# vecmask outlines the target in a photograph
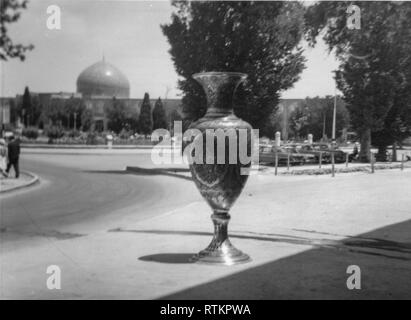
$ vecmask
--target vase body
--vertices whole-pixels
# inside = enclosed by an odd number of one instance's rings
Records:
[[[208,263],[225,264],[229,265],[249,261],[250,257],[234,247],[229,240],[227,228],[230,217],[229,210],[242,191],[248,177],[244,170],[251,167],[251,157],[248,159],[244,154],[251,156],[252,133],[252,127],[247,123],[234,115],[232,102],[235,90],[241,81],[245,79],[246,75],[240,73],[208,72],[193,75],[193,78],[201,84],[206,94],[207,100],[207,111],[204,117],[193,123],[189,129],[198,130],[194,145],[200,143],[203,147],[195,150],[203,153],[203,157],[197,158],[193,156],[190,166],[190,170],[194,181],[201,194],[213,210],[212,219],[214,226],[214,236],[209,246],[194,257],[193,259],[199,262]]]

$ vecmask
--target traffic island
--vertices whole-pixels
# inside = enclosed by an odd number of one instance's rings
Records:
[[[124,169],[128,172],[140,175],[164,175],[191,180],[191,176],[188,168],[183,165],[179,165],[181,166],[159,167],[146,168],[134,166],[128,166]],[[332,175],[332,168],[331,164],[323,164],[321,168],[317,166],[311,165],[290,167],[288,170],[287,167],[277,167],[277,175],[289,176],[292,175]],[[334,174],[349,173],[372,173],[373,170],[370,164],[362,163],[350,163],[348,167],[344,164],[335,164]],[[409,161],[402,164],[400,162],[394,163],[378,163],[374,164],[374,171],[379,170],[406,170],[411,168],[411,162]],[[253,168],[254,174],[275,175],[276,173],[275,167],[270,165],[260,164],[257,168]]]
[[[39,178],[35,174],[28,172],[24,171],[19,173],[21,174],[17,180],[12,173],[8,178],[2,177],[0,179],[0,194],[8,193],[14,191],[29,187],[39,183]]]

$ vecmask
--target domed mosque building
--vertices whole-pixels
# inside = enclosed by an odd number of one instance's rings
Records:
[[[107,62],[104,59],[93,64],[81,72],[77,79],[77,92],[82,94],[83,98],[90,97],[113,97],[125,99],[128,99],[130,95],[130,86],[129,81],[123,73],[113,65]]]
[[[107,131],[108,118],[106,114],[107,107],[113,105],[113,99],[120,100],[122,105],[128,110],[136,110],[138,115],[144,98],[130,98],[130,83],[126,75],[115,66],[103,59],[87,67],[81,72],[77,78],[76,86],[77,88],[75,93],[71,92],[31,92],[31,96],[35,96],[43,107],[50,106],[59,101],[66,100],[74,98],[82,101],[86,107],[91,113],[92,117],[91,122],[91,131]],[[181,99],[162,99],[166,113],[168,122],[171,122],[171,113],[175,110],[180,112]],[[0,124],[10,123],[10,116],[6,114],[10,109],[10,105],[6,105],[12,98],[0,98],[0,105],[1,109]],[[71,120],[70,128],[80,129],[82,126],[81,121]],[[21,95],[16,95],[14,104],[19,105],[24,97]],[[152,97],[151,104],[153,109],[157,97]],[[54,125],[50,118],[48,123],[44,123],[45,126]],[[143,91],[150,93],[150,88],[143,88]],[[71,116],[76,119],[77,114]],[[3,116],[5,113],[7,117]]]
[[[112,103],[113,98],[123,100],[123,103],[134,108],[139,109],[139,103],[140,99],[130,99],[130,84],[128,78],[115,66],[105,61],[104,56],[102,61],[97,62],[84,69],[79,75],[77,79],[77,92],[82,98],[87,108],[92,111],[93,118],[92,129],[98,131],[107,130],[107,124],[108,120],[105,113],[106,107],[107,104]]]
[[[77,95],[81,97],[84,102],[87,109],[91,110],[92,114],[92,126],[91,130],[102,131],[107,131],[108,118],[105,111],[108,104],[112,104],[114,98],[121,101],[124,106],[129,110],[135,109],[139,115],[139,113],[143,100],[142,98],[138,99],[130,98],[130,83],[125,74],[112,64],[106,61],[103,56],[103,59],[91,65],[83,70],[79,75],[77,79]],[[163,99],[163,105],[166,111],[167,117],[169,118],[173,110],[179,110],[181,101],[180,99],[167,99],[165,102]],[[150,102],[153,108],[157,97],[153,97]],[[149,92],[150,87],[143,90]]]

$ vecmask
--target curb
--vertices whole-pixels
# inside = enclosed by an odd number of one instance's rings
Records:
[[[38,152],[30,150],[24,149],[23,150],[20,154],[41,155],[51,155],[55,156],[66,155],[85,155],[83,156],[90,155],[102,156],[107,155],[134,155],[139,153],[125,152],[126,151],[120,152],[100,152],[102,151],[96,152],[79,152],[75,150],[70,151],[68,150],[64,150],[64,152],[60,152],[44,151]],[[142,152],[139,154],[149,154],[151,150],[143,150],[148,152]]]
[[[0,194],[3,194],[26,188],[27,188],[36,184],[40,182],[40,180],[38,176],[30,172],[25,171],[21,171],[21,173],[23,173],[27,175],[32,177],[32,179],[26,183],[9,189],[4,190],[0,190]]]
[[[70,145],[71,144],[36,144],[22,143],[21,146],[22,148],[31,149],[59,149],[64,150],[68,149],[85,150],[122,150],[145,149],[152,149],[155,145],[114,145],[110,148],[106,145],[91,145],[77,144],[79,145],[74,144]]]
[[[287,172],[279,172],[279,175],[328,175],[332,173],[332,168],[323,168],[321,169],[310,169],[294,170]],[[371,166],[370,165],[366,166],[355,166],[347,168],[335,168],[335,174],[352,173],[360,172],[367,173],[371,173]],[[374,168],[376,170],[388,170],[401,169],[401,163],[397,163],[389,165],[380,164],[376,164]],[[404,164],[404,170],[410,168],[410,164]]]

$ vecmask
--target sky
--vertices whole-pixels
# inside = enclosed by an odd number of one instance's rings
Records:
[[[1,75],[0,96],[14,96],[23,92],[26,85],[33,92],[76,92],[76,79],[81,71],[90,65],[101,60],[104,55],[106,61],[118,67],[130,80],[130,98],[142,98],[146,91],[153,98],[161,97],[178,98],[181,94],[177,87],[178,77],[169,54],[170,46],[159,25],[169,23],[173,8],[170,1],[133,1],[115,0],[111,1],[95,0],[30,0],[27,10],[23,11],[19,21],[9,26],[10,35],[15,42],[26,44],[30,43],[35,46],[34,50],[28,53],[25,62],[13,58],[1,63]],[[299,81],[295,83],[294,87],[282,93],[281,98],[301,98],[318,96],[333,95],[335,84],[332,71],[338,67],[334,57],[328,54],[325,44],[321,39],[315,48],[310,48],[302,42],[307,60],[306,67]],[[51,5],[57,5],[61,10],[61,30],[48,30],[47,25],[48,14],[46,9]]]

